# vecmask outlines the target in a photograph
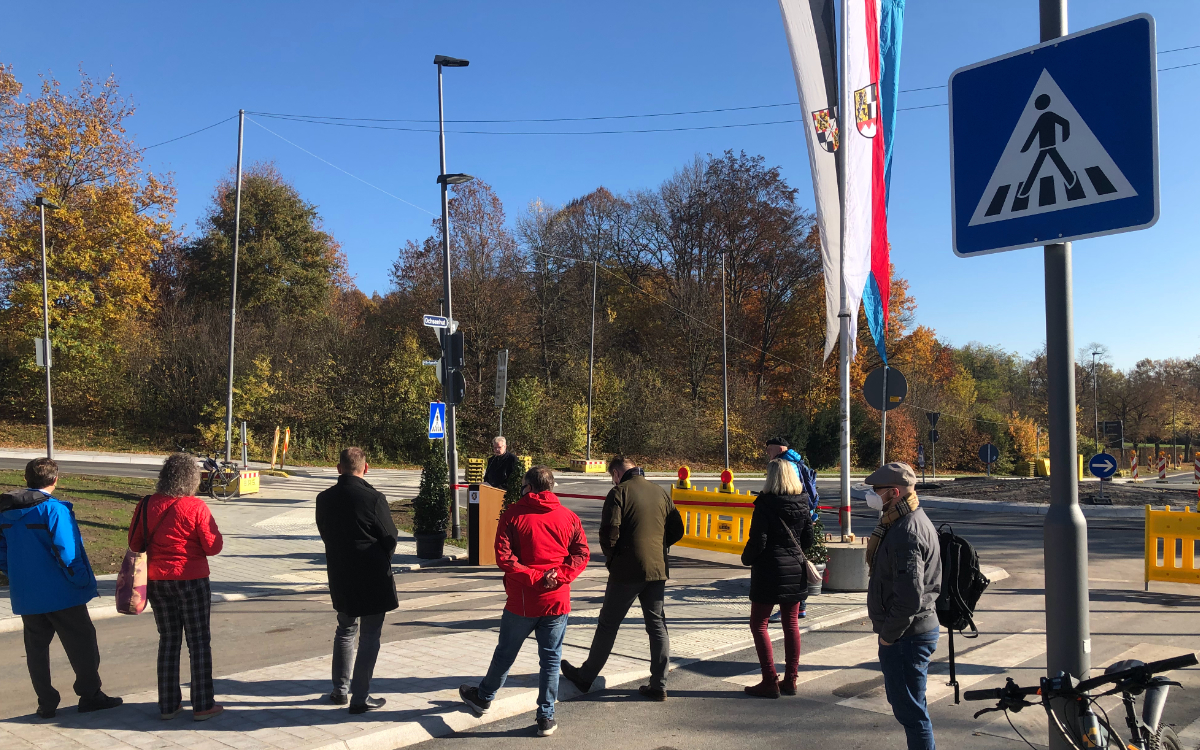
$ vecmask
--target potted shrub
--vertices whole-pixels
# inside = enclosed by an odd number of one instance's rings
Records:
[[[448,470],[441,444],[430,440],[423,465],[420,487],[417,497],[413,501],[413,527],[418,557],[424,559],[437,559],[442,557],[450,511],[451,497],[448,481]]]
[[[503,502],[503,507],[506,508],[520,500],[522,486],[523,488],[525,470],[522,462],[518,460],[511,474],[507,485]]]
[[[806,557],[816,568],[821,575],[823,580],[829,556],[825,543],[825,531],[822,522],[819,517],[814,524],[814,543],[806,553]],[[808,595],[813,596],[821,594],[822,588],[822,583],[809,585]]]

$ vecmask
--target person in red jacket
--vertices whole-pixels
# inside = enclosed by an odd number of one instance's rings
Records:
[[[495,544],[497,564],[503,570],[507,602],[502,615],[499,642],[486,675],[478,687],[463,684],[459,690],[460,698],[478,717],[487,713],[498,691],[503,685],[525,639],[532,633],[536,634],[540,664],[537,722],[539,736],[550,736],[557,728],[554,716],[564,635],[570,610],[570,584],[588,565],[590,553],[580,518],[572,511],[562,506],[551,490],[555,483],[551,468],[536,465],[525,474],[521,499],[504,511],[499,520]]]
[[[172,719],[181,711],[180,658],[182,642],[186,636],[190,659],[191,691],[190,698],[194,721],[203,721],[221,713],[224,707],[215,703],[212,673],[210,624],[211,592],[207,557],[221,553],[223,539],[206,503],[195,495],[201,478],[194,456],[177,452],[165,460],[158,479],[156,493],[144,499],[135,511],[128,536],[130,549],[147,551],[148,562],[147,594],[160,637],[157,666],[159,707],[162,720]]]

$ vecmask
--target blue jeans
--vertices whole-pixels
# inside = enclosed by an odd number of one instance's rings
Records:
[[[553,719],[557,699],[562,649],[568,615],[525,617],[503,610],[498,644],[494,653],[487,673],[478,688],[479,699],[491,702],[503,685],[523,643],[530,634],[536,634],[540,668],[537,718]]]
[[[879,645],[879,661],[884,677],[886,695],[895,717],[905,730],[908,750],[936,750],[931,720],[928,713],[925,694],[928,668],[931,657],[937,646],[939,633],[936,629],[927,633],[900,638],[890,646]]]

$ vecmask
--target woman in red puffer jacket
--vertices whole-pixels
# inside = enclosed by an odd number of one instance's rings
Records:
[[[136,511],[129,532],[129,549],[146,551],[148,560],[148,597],[160,637],[157,667],[160,715],[164,720],[174,718],[182,708],[182,697],[179,685],[179,666],[182,641],[186,638],[190,656],[191,700],[194,721],[202,721],[222,713],[223,707],[215,703],[212,676],[210,621],[211,595],[207,557],[220,553],[224,542],[206,503],[195,495],[199,487],[200,475],[195,459],[188,454],[176,453],[167,458],[160,472],[156,493],[143,500]]]

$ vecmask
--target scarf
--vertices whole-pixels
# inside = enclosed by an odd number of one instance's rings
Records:
[[[884,511],[879,523],[872,532],[867,544],[867,550],[866,554],[869,570],[873,570],[875,555],[890,526],[902,517],[911,513],[919,507],[919,501],[915,491],[910,491],[908,495],[902,497],[889,508]]]

